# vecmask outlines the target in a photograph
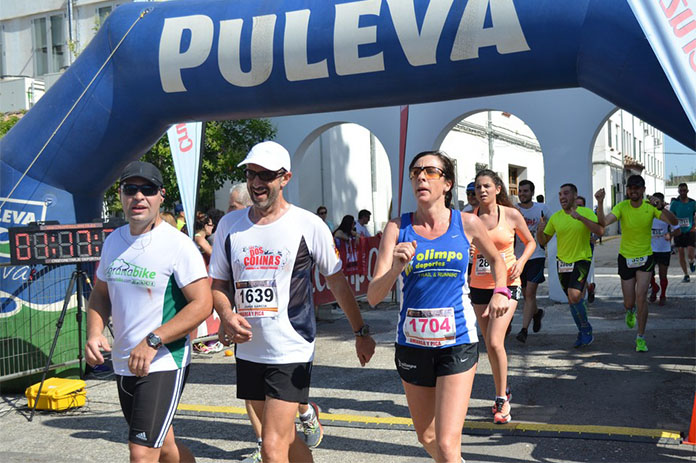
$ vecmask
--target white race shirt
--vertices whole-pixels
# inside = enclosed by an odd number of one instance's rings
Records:
[[[667,233],[671,230],[672,234],[676,230],[680,228],[679,225],[672,226],[665,222],[659,219],[653,219],[651,247],[653,252],[671,252],[671,241],[664,238]]]
[[[115,374],[133,376],[128,367],[130,351],[150,333],[174,317],[188,303],[180,289],[197,280],[207,277],[204,261],[195,244],[187,236],[165,222],[161,223],[151,231],[140,235],[131,236],[128,224],[118,228],[106,238],[96,276],[108,285],[114,333],[112,356]],[[160,347],[150,366],[150,372],[175,370],[190,364],[190,339],[186,337]]]
[[[533,202],[531,207],[528,209],[523,208],[519,204],[515,204],[525,220],[530,232],[536,241],[536,232],[542,215],[548,221],[551,215],[551,213],[548,207],[545,203],[541,203]],[[523,243],[516,236],[515,245],[515,255],[518,259],[523,254],[525,247]],[[540,258],[545,258],[545,250],[537,243],[536,248],[529,260]]]
[[[342,265],[332,236],[325,223],[313,213],[291,205],[288,211],[273,223],[265,225],[254,224],[248,217],[250,209],[233,211],[224,216],[218,224],[209,270],[212,278],[229,281],[234,292],[234,307],[250,324],[253,335],[251,341],[237,345],[236,354],[238,358],[258,363],[275,364],[310,362],[313,358],[316,327],[313,299],[313,265],[317,265],[322,275],[330,275],[339,271]]]

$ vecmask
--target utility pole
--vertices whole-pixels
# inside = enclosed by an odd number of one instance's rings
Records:
[[[489,162],[489,169],[493,171],[493,159],[494,155],[493,138],[492,111],[487,111],[487,136],[488,140]]]

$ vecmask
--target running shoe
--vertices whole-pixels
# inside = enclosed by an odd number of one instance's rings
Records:
[[[319,408],[314,402],[310,402],[309,405],[314,411],[313,417],[306,421],[300,420],[304,440],[307,446],[311,449],[318,447],[323,438],[323,428],[319,420]]]
[[[510,402],[512,398],[511,390],[510,387],[506,387],[506,402]],[[494,403],[494,404],[491,411],[493,415],[494,414],[498,411],[498,408],[496,403]]]
[[[505,424],[511,422],[511,407],[509,401],[505,400],[501,398],[497,398],[495,403],[496,411],[494,415],[494,424]]]
[[[693,261],[689,262],[690,271],[693,273],[696,272],[696,261]]]
[[[224,345],[218,341],[215,342],[210,344],[207,344],[208,350],[207,354],[208,353],[216,353],[221,351],[225,349]]]
[[[646,342],[644,338],[638,338],[637,336],[636,341],[636,346],[635,348],[636,352],[647,352],[648,348]]]
[[[588,295],[587,299],[588,303],[593,303],[595,299],[595,283],[590,283],[588,286]]]
[[[535,333],[540,331],[542,324],[541,322],[544,316],[544,310],[542,309],[538,309],[536,313],[533,316],[533,324],[532,328]]]
[[[242,460],[241,463],[261,463],[262,461],[261,450],[261,444],[257,444],[257,446],[254,452],[255,453],[253,453]]]
[[[625,322],[628,328],[630,329],[634,328],[636,321],[636,313],[635,309],[629,309],[631,310],[626,310],[625,317]]]
[[[576,340],[574,344],[573,345],[574,348],[578,348],[582,346],[582,333],[580,332],[578,332]]]
[[[581,344],[579,347],[583,347],[588,346],[593,342],[593,334],[591,330],[583,332],[581,332],[579,338],[580,336],[580,340]]]
[[[682,282],[690,282],[690,278],[689,275],[684,275]]]
[[[524,328],[522,328],[517,335],[516,338],[519,342],[524,343],[526,342],[528,335],[528,330]]]
[[[657,292],[653,287],[650,292],[649,298],[649,302],[655,302],[657,299]]]
[[[209,352],[209,348],[206,344],[202,342],[198,342],[198,343],[193,344],[193,351],[197,353],[207,353]]]

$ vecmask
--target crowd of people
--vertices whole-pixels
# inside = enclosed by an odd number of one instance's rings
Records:
[[[187,378],[192,348],[188,334],[215,310],[220,318],[219,343],[234,347],[237,398],[244,400],[259,446],[245,461],[313,461],[310,449],[320,444],[323,435],[318,408],[309,398],[316,334],[312,289],[313,268],[318,268],[351,326],[358,364],[365,366],[375,353],[375,343],[343,271],[335,240],[351,240],[364,232],[372,214],[366,210],[344,217],[336,228],[328,220],[325,205],[313,213],[289,203],[283,194],[292,177],[290,153],[275,141],[256,144],[241,163],[247,183],[231,189],[229,213],[197,213],[193,241],[176,231],[187,226],[179,209],[171,217],[158,213],[166,193],[160,171],[150,163],[129,163],[120,177],[120,195],[128,223],[107,237],[88,307],[86,361],[93,366],[104,363],[103,351],[111,352],[122,411],[129,427],[128,442],[132,461],[194,461],[192,453],[175,438],[171,422]],[[592,235],[602,237],[605,227],[618,220],[623,231],[617,261],[628,328],[638,325],[635,351],[646,352],[647,298],[664,303],[670,254],[665,244],[674,237],[687,282],[694,269],[694,201],[688,198],[686,185],[680,187],[680,197],[667,208],[662,195],[645,196],[644,178],[633,174],[626,182],[627,199],[605,212],[605,190],[596,191],[597,211],[585,207],[574,184],[564,183],[558,191],[560,209],[554,213],[541,201],[533,202],[535,185],[530,181],[519,182],[519,202],[514,205],[501,178],[492,170],[481,170],[467,189],[468,206],[465,212],[452,208],[452,190],[456,184],[454,163],[443,151],[424,151],[412,158],[408,173],[417,208],[386,223],[367,295],[369,304],[377,305],[398,282],[400,306],[395,335],[395,369],[400,377],[418,440],[434,461],[461,461],[461,440],[479,357],[479,336],[484,340],[493,378],[492,421],[498,424],[510,423],[512,415],[505,342],[517,304],[524,299],[522,328],[515,338],[526,343],[530,323],[534,332],[540,331],[544,312],[536,304],[536,288],[544,281],[545,247],[554,236],[557,241],[556,270],[578,332],[574,346],[581,349],[594,341],[587,313],[588,287],[592,257]],[[110,317],[113,322],[113,346],[102,333]],[[657,263],[660,287],[652,280]],[[294,419],[299,413],[301,430],[297,432]]]

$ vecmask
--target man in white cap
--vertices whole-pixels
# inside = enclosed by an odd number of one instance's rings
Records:
[[[250,400],[262,423],[262,457],[264,461],[312,461],[311,453],[303,440],[295,432],[294,421],[299,403],[308,401],[316,328],[312,294],[312,266],[317,265],[347,317],[355,334],[357,357],[364,366],[374,354],[375,343],[362,319],[357,303],[341,269],[341,263],[330,232],[318,216],[288,203],[282,193],[292,177],[289,152],[279,144],[267,140],[254,146],[239,166],[243,166],[249,193],[253,204],[250,208],[229,212],[219,222],[209,269],[212,279],[214,306],[221,319],[219,335],[224,344],[236,343],[237,398]]]

